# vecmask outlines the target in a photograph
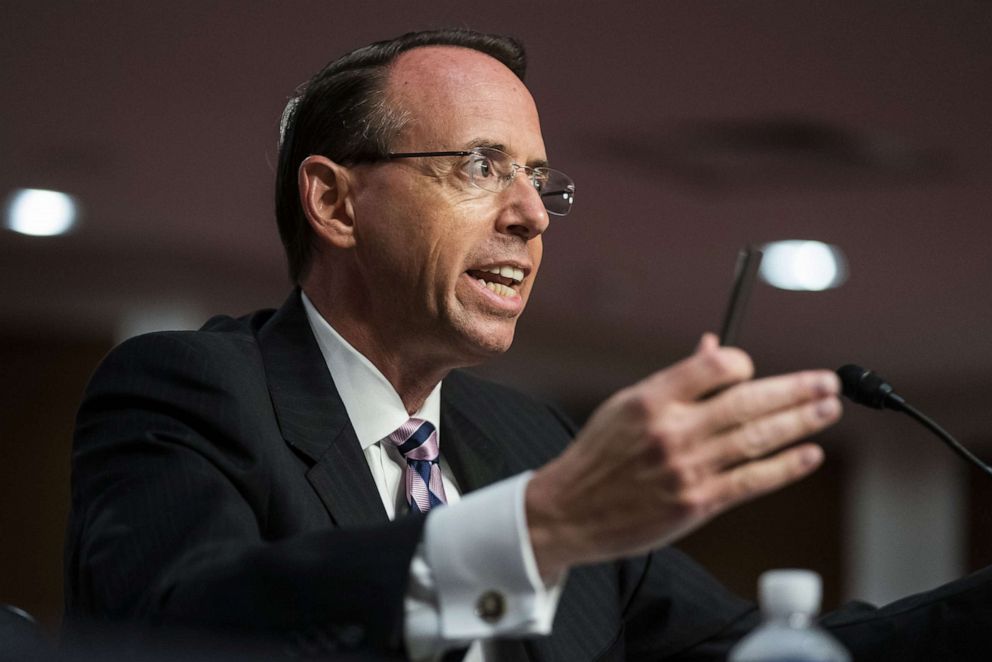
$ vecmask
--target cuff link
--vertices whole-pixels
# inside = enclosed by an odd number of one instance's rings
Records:
[[[506,610],[506,602],[503,594],[495,590],[489,590],[482,594],[478,599],[475,606],[475,612],[478,617],[484,621],[491,624],[497,623],[504,615]]]

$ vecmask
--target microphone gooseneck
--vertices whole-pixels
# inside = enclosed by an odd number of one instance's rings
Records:
[[[893,388],[885,379],[873,372],[855,364],[847,364],[836,370],[841,382],[843,395],[854,402],[877,409],[890,409],[904,412],[933,432],[953,451],[968,462],[972,463],[984,473],[992,477],[992,469],[969,451],[933,420],[912,406],[894,392]]]

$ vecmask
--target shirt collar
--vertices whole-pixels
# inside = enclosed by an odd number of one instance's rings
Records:
[[[410,418],[399,396],[389,382],[372,363],[341,336],[323,317],[315,308],[305,293],[300,293],[307,317],[323,357],[363,450],[387,437]],[[420,408],[413,416],[430,422],[440,432],[440,396],[441,384],[439,381]]]

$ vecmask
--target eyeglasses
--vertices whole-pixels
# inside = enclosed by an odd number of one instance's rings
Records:
[[[572,179],[563,172],[545,167],[531,167],[515,163],[510,155],[498,149],[486,147],[480,147],[470,150],[427,152],[389,153],[384,157],[390,160],[397,159],[433,157],[467,157],[460,168],[471,184],[483,190],[496,193],[506,190],[511,184],[519,171],[523,171],[539,194],[548,213],[559,216],[565,216],[570,211],[574,198],[575,185]]]

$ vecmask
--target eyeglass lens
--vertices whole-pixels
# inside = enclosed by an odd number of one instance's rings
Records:
[[[498,192],[507,186],[517,174],[517,170],[522,170],[537,190],[547,211],[552,214],[562,216],[568,213],[574,200],[575,184],[564,172],[544,167],[533,168],[516,164],[508,154],[493,148],[478,149],[478,154],[491,164],[493,172],[489,172],[489,165],[478,164],[470,170],[473,183],[478,187],[487,190]]]

